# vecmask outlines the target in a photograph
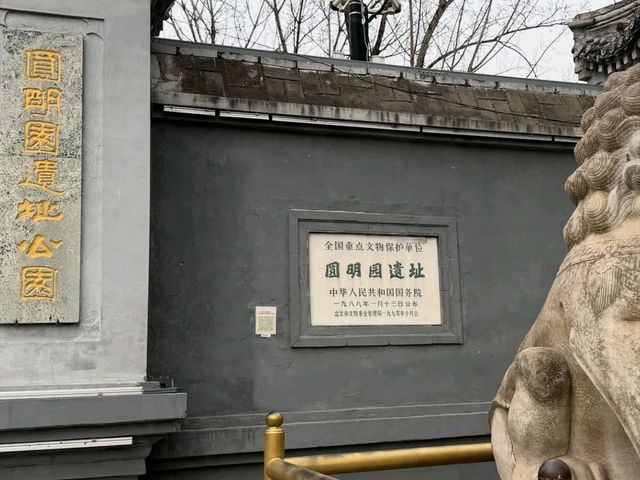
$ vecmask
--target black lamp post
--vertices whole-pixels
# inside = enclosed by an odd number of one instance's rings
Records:
[[[368,56],[366,40],[365,24],[366,20],[363,16],[364,7],[361,0],[349,0],[347,7],[348,33],[349,37],[350,57],[353,60],[357,60],[366,61]],[[366,27],[368,30],[368,23]]]
[[[379,14],[385,15],[390,14],[394,14],[400,11],[400,5],[398,0],[383,0],[380,9],[370,16],[369,16],[367,7],[362,0],[330,0],[330,7],[334,10],[345,13],[349,40],[350,54],[350,59],[364,61],[368,60],[368,24]]]

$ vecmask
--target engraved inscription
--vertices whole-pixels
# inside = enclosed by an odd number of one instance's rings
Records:
[[[19,186],[39,188],[53,195],[59,196],[64,194],[64,192],[54,188],[57,170],[57,161],[46,159],[35,160],[33,170],[33,176],[34,180],[32,182],[32,173],[30,168],[26,170],[23,180],[18,184]]]
[[[36,234],[31,242],[23,241],[18,244],[18,249],[25,253],[26,256],[31,259],[40,258],[51,258],[53,255],[53,250],[58,248],[62,245],[62,241],[58,240],[52,240],[46,241],[44,236],[40,234]]]
[[[26,199],[18,205],[18,213],[16,218],[23,219],[30,219],[36,222],[41,221],[59,221],[64,218],[64,214],[58,211],[58,204],[51,202],[48,200],[44,200],[33,202]]]
[[[45,90],[38,88],[23,88],[24,109],[33,115],[38,116],[46,116],[53,111],[60,115],[62,90],[53,87]]]
[[[39,266],[21,268],[21,286],[20,297],[22,301],[29,300],[55,300],[56,292],[56,270],[50,267]]]
[[[59,147],[59,133],[60,125],[51,122],[43,121],[26,121],[24,124],[24,152],[37,154],[40,153],[57,155]]]
[[[311,233],[309,239],[309,272],[311,325],[316,326],[418,325],[442,325],[440,292],[440,278],[436,238],[386,235]]]
[[[8,194],[0,198],[0,231],[6,240],[5,252],[0,258],[0,323],[77,323],[80,319],[80,262],[82,170],[82,37],[74,34],[5,29],[0,32],[2,36],[0,58],[0,89],[3,93],[3,106],[0,120],[0,188]]]
[[[26,52],[26,80],[32,80],[51,81],[56,83],[61,81],[62,61],[62,55],[60,51],[42,50],[30,50]]]

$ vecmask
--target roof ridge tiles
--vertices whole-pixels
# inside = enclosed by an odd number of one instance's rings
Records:
[[[565,132],[565,136],[575,136],[580,127],[580,120],[585,110],[591,106],[601,87],[579,84],[523,80],[505,77],[414,69],[310,57],[293,60],[291,55],[167,41],[154,42],[152,58],[152,82],[155,101],[162,103],[169,97],[181,102],[190,99],[185,106],[202,108],[225,99],[235,102],[264,102],[282,105],[286,112],[296,103],[306,114],[314,109],[334,109],[337,115],[348,110],[361,110],[392,115],[405,114],[427,119],[428,126],[439,126],[444,123],[455,125],[469,125],[472,129],[524,131],[531,133]]]
[[[445,84],[475,86],[500,89],[528,90],[549,93],[560,93],[564,92],[574,94],[597,95],[600,91],[600,87],[581,83],[566,82],[515,77],[419,68],[321,57],[217,45],[212,45],[157,38],[153,41],[152,51],[157,52],[212,57],[286,68],[296,68],[300,70],[331,71],[337,73],[357,75],[369,75],[427,81]]]

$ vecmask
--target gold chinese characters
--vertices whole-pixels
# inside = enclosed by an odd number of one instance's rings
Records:
[[[57,222],[63,219],[65,214],[57,211],[59,205],[48,200],[44,200],[33,202],[25,198],[18,206],[19,211],[16,217],[18,219],[30,219],[35,222],[44,221],[53,221]]]
[[[25,80],[31,83],[22,87],[23,107],[30,117],[24,122],[23,142],[22,151],[28,155],[34,155],[33,167],[26,169],[24,177],[17,185],[45,196],[45,198],[24,198],[17,206],[16,221],[31,222],[44,225],[44,231],[35,234],[31,240],[22,240],[16,246],[29,261],[35,260],[48,261],[54,258],[54,253],[62,247],[63,241],[45,237],[47,225],[56,224],[66,217],[58,204],[46,195],[61,197],[65,192],[56,188],[56,177],[58,173],[59,162],[51,157],[59,155],[61,126],[59,122],[62,111],[63,90],[58,87],[62,79],[62,52],[38,49],[26,51],[25,66]],[[39,264],[22,266],[20,276],[20,301],[37,300],[56,301],[58,269],[48,265]]]
[[[60,115],[61,101],[61,95],[62,91],[57,88],[53,87],[45,90],[38,88],[23,88],[24,109],[37,116],[47,116],[51,110],[55,110]]]
[[[47,243],[44,236],[38,233],[31,242],[23,241],[18,244],[18,249],[24,252],[27,257],[31,259],[40,258],[51,258],[53,255],[53,250],[58,248],[62,245],[62,241],[56,240],[51,240]]]
[[[21,268],[21,283],[20,298],[22,301],[27,300],[54,300],[56,295],[56,275],[57,271],[50,267],[38,266],[33,267],[30,266]]]
[[[26,52],[26,80],[49,81],[57,83],[61,81],[62,59],[61,52],[46,50],[31,50]]]
[[[24,152],[29,153],[38,154],[39,153],[57,155],[59,146],[59,125],[50,122],[40,121],[26,121],[24,125]]]
[[[65,193],[54,188],[57,170],[57,161],[48,159],[34,160],[33,177],[36,181],[32,181],[31,171],[27,168],[24,179],[19,184],[19,186],[30,187],[41,189],[53,195],[60,196]]]

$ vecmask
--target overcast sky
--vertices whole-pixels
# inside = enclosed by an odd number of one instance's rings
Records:
[[[577,81],[577,76],[574,72],[574,65],[571,50],[573,46],[573,37],[572,33],[568,27],[559,27],[558,31],[548,30],[544,33],[545,37],[551,39],[560,33],[561,35],[555,46],[549,50],[549,60],[544,71],[539,77],[547,79],[572,82]],[[574,0],[578,4],[577,7],[580,12],[587,12],[615,3],[611,0],[588,0],[583,3],[582,0]],[[509,65],[496,65],[496,73],[501,73],[509,76]],[[540,43],[537,38],[539,33],[533,33],[530,37],[530,43],[533,48]],[[580,7],[584,4],[584,8]]]

